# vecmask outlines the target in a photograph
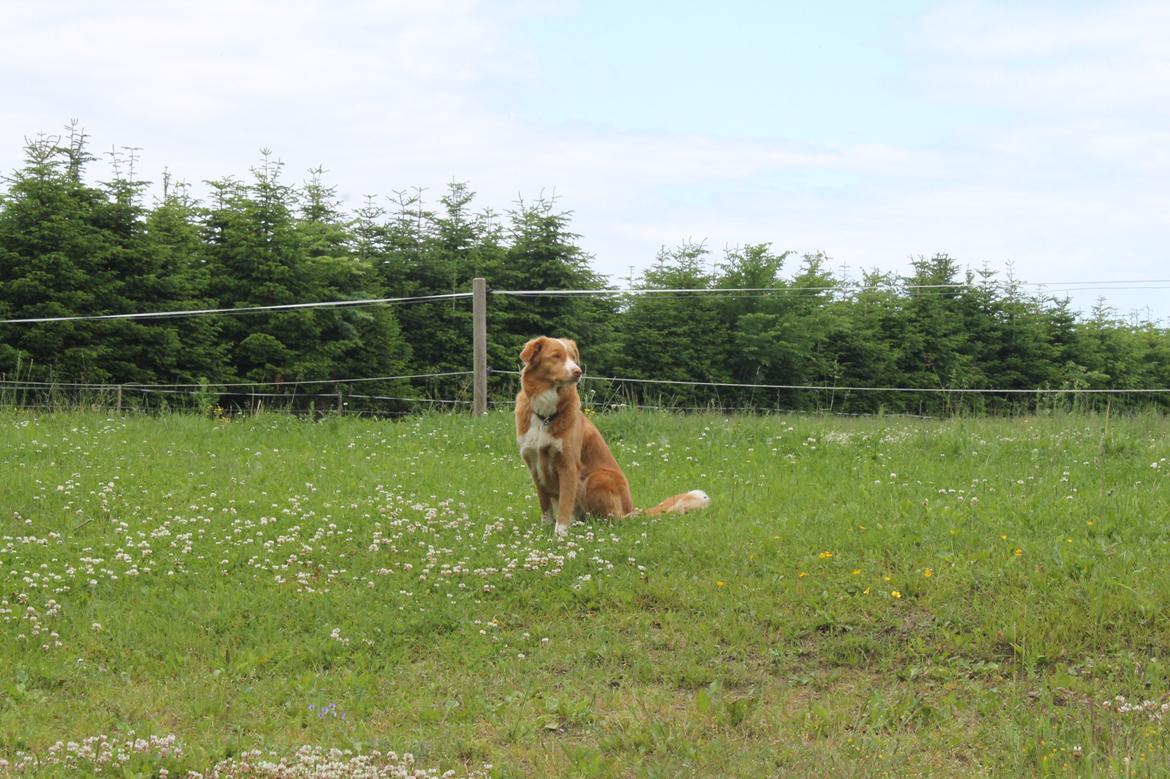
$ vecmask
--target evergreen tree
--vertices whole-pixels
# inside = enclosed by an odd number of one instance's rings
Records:
[[[701,245],[688,243],[671,250],[661,249],[654,266],[646,271],[638,289],[644,293],[633,296],[619,323],[617,369],[622,377],[678,381],[727,382],[732,379],[728,367],[732,337],[720,315],[718,303],[712,295],[655,294],[654,290],[687,289],[708,289],[716,280],[702,265],[708,251]],[[675,395],[690,403],[723,404],[727,396],[735,394],[713,388],[661,387],[647,385],[642,389],[643,399],[655,402],[657,398]]]
[[[1058,384],[1059,378],[1056,361],[1058,352],[1052,341],[1051,324],[1038,300],[1024,295],[1018,282],[1010,276],[998,296],[988,301],[980,315],[988,324],[985,338],[979,340],[983,347],[980,360],[983,371],[990,386],[1009,389],[1052,388]],[[1000,403],[1009,408],[1022,405],[1020,396],[999,399]],[[1026,395],[1023,399],[1025,405],[1031,401]]]
[[[394,309],[387,304],[350,308],[321,308],[308,312],[313,321],[314,342],[300,345],[306,351],[305,372],[325,373],[337,379],[390,377],[403,375],[409,372],[410,347],[402,335]],[[351,249],[352,237],[336,199],[335,190],[322,182],[323,171],[319,168],[311,172],[311,179],[305,184],[300,218],[295,225],[296,236],[305,253],[305,293],[320,301],[371,299],[378,296],[379,285],[372,263],[357,257]],[[412,392],[410,385],[404,381],[384,380],[345,386],[344,392],[364,396],[408,397]],[[388,408],[385,404],[353,403],[354,408]],[[402,408],[400,403],[389,408]]]
[[[804,256],[798,273],[789,283],[778,275],[788,254],[773,255],[767,243],[728,252],[716,286],[727,289],[751,289],[774,290],[766,293],[744,292],[717,299],[725,330],[732,335],[733,348],[729,350],[726,363],[735,381],[741,383],[799,386],[818,386],[837,383],[842,376],[831,348],[836,323],[831,310],[835,281],[825,269],[825,256],[817,254]],[[752,405],[764,404],[784,408],[817,408],[819,394],[807,390],[777,389],[764,392],[740,393],[742,400]]]
[[[417,296],[438,295],[469,291],[469,277],[460,262],[460,255],[445,248],[437,232],[435,214],[425,208],[422,190],[396,192],[396,212],[384,235],[384,247],[380,267],[387,294],[393,296]],[[468,300],[455,299],[412,303],[400,307],[397,312],[412,350],[415,368],[420,373],[440,373],[466,371],[471,364],[471,308]],[[451,393],[464,395],[470,381],[443,381],[429,388],[432,393],[450,397]]]
[[[901,303],[896,287],[897,283],[893,275],[875,270],[863,274],[860,286],[854,294],[842,297],[831,309],[836,322],[831,343],[835,364],[839,371],[839,384],[847,387],[890,388],[903,386],[903,378],[897,364],[897,346],[903,329]],[[845,392],[841,400],[841,411],[872,413],[882,411],[900,411],[904,409],[904,396],[896,392],[863,391],[854,393]]]
[[[520,203],[503,217],[473,208],[474,194],[465,182],[452,182],[431,212],[420,189],[397,191],[389,211],[372,198],[347,216],[319,168],[300,189],[282,183],[282,167],[266,152],[249,180],[215,180],[206,207],[164,175],[161,198],[146,208],[134,149],[113,154],[114,177],[100,186],[87,185],[87,138],[74,122],[63,137],[39,137],[26,145],[24,166],[10,175],[0,196],[0,319],[84,316],[467,292],[475,275],[487,278],[490,289],[602,290],[606,284],[553,200]],[[1052,389],[1143,388],[1170,384],[1170,331],[1153,323],[1124,320],[1102,303],[1082,321],[1065,301],[1029,295],[1011,276],[1003,283],[990,271],[964,273],[947,254],[918,259],[905,279],[872,271],[854,291],[833,277],[822,254],[807,255],[789,280],[781,276],[791,255],[762,242],[727,251],[717,271],[707,270],[705,247],[689,244],[661,252],[638,286],[641,293],[624,300],[608,295],[492,297],[489,307],[489,365],[504,372],[514,367],[521,343],[539,333],[581,340],[589,376],[807,386]],[[0,375],[68,382],[129,383],[252,380],[295,392],[291,382],[469,370],[471,359],[471,302],[463,300],[201,317],[0,325]],[[646,386],[625,389],[648,400],[854,411],[1032,410],[1036,396],[733,389]],[[471,380],[462,376],[419,384],[384,382],[344,387],[353,408],[409,408],[361,401],[360,395],[467,397]],[[1052,405],[1088,408],[1170,405],[1170,398],[1132,395],[1055,397]],[[653,294],[656,289],[726,289],[721,295]],[[491,382],[496,392],[512,394],[515,379],[501,372]],[[327,385],[309,385],[300,394],[334,391]],[[600,381],[586,388],[616,392]]]
[[[215,308],[216,302],[209,294],[209,277],[205,246],[202,239],[198,204],[191,198],[186,184],[173,182],[169,174],[164,172],[162,197],[145,218],[142,252],[154,262],[155,272],[141,284],[140,308],[147,311],[168,310],[177,311]],[[170,332],[177,347],[176,355],[169,366],[169,380],[181,383],[217,382],[225,380],[227,349],[222,333],[222,317],[215,315],[178,317],[159,321],[151,320],[154,326]]]
[[[293,211],[296,203],[295,189],[279,180],[283,166],[265,149],[261,165],[253,170],[253,183],[246,185],[229,178],[211,182],[214,201],[205,218],[205,240],[208,245],[209,290],[220,308],[236,308],[313,302],[314,286],[307,271],[306,252],[297,235]],[[327,364],[315,358],[312,347],[321,334],[311,310],[294,310],[243,314],[224,317],[222,331],[231,348],[229,357],[232,375],[238,379],[279,386],[293,380],[318,380],[330,378]]]
[[[928,259],[920,258],[913,262],[914,273],[906,279],[906,298],[903,309],[904,334],[898,349],[898,364],[907,387],[936,388],[979,388],[988,386],[973,354],[963,305],[970,302],[973,277],[970,273],[960,282],[958,264],[946,254],[938,254]],[[918,412],[934,412],[972,402],[971,396],[941,396],[936,393],[924,393],[916,398]]]
[[[579,236],[569,230],[570,213],[556,211],[554,201],[541,198],[533,203],[520,202],[509,214],[508,236],[510,243],[503,252],[495,252],[482,266],[490,288],[520,290],[602,290],[605,280],[589,267],[590,257],[576,244]],[[539,335],[570,338],[581,343],[587,373],[592,377],[608,375],[614,366],[614,351],[610,333],[616,310],[612,297],[577,295],[547,296],[536,295],[518,298],[494,297],[489,315],[490,363],[510,369],[518,365],[518,355],[524,342]]]
[[[0,212],[0,275],[7,318],[66,317],[134,313],[138,280],[147,273],[138,243],[141,212],[134,197],[143,184],[120,179],[104,190],[85,185],[81,176],[92,158],[86,148],[86,136],[74,122],[65,138],[40,137],[26,146],[26,166],[9,179],[9,189]],[[5,345],[0,351],[0,371],[12,371],[17,361],[29,366],[27,376],[43,379],[53,376],[62,381],[112,383],[155,380],[167,346],[149,327],[129,320],[53,322],[7,326],[0,335]]]

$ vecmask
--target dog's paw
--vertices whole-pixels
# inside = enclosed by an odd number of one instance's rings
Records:
[[[564,537],[568,535],[569,523],[563,524],[557,523],[555,527],[555,532],[558,537]]]
[[[542,522],[545,524],[555,524],[556,519],[554,514],[550,511],[542,512]]]

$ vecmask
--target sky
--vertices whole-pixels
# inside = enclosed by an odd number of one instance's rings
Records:
[[[651,265],[661,248],[702,241],[716,263],[727,248],[769,241],[776,251],[825,252],[834,271],[855,280],[866,270],[909,272],[911,259],[944,251],[973,271],[986,268],[1070,298],[1085,313],[1100,296],[1122,316],[1170,322],[1170,45],[1170,2],[1072,0],[837,2],[542,0],[204,0],[198,2],[0,0],[0,173],[20,168],[26,140],[79,119],[95,153],[140,146],[138,176],[159,183],[164,169],[199,193],[202,181],[247,176],[265,147],[284,163],[288,181],[301,182],[319,165],[348,208],[416,186],[435,204],[450,181],[468,182],[478,207],[506,211],[517,201],[555,196],[596,269],[620,282]]]

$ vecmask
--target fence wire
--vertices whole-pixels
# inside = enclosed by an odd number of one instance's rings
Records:
[[[473,405],[466,399],[351,393],[347,389],[365,384],[438,379],[475,376],[472,370],[365,377],[223,382],[118,383],[42,381],[0,378],[0,393],[48,396],[61,391],[116,396],[120,401],[124,393],[144,396],[205,398],[210,397],[237,398],[254,401],[276,399],[290,404],[312,400],[336,408],[336,413],[376,413],[367,409],[351,410],[345,406],[351,400],[361,404],[410,404],[452,408]],[[683,411],[743,411],[758,408],[769,412],[782,410],[750,405],[718,405],[718,390],[812,392],[840,394],[863,393],[911,393],[945,395],[1048,396],[1081,396],[1170,395],[1170,388],[1084,388],[898,387],[839,386],[824,384],[791,384],[662,379],[621,376],[585,376],[582,385],[601,384],[714,390],[713,404],[664,406],[617,402],[611,399],[590,403],[599,408],[631,407]],[[873,285],[845,284],[821,287],[790,286],[749,288],[524,290],[490,290],[491,295],[517,297],[664,295],[675,296],[702,294],[738,296],[833,292],[912,291],[918,294],[945,294],[951,291],[1001,286],[999,282],[982,285],[963,283],[910,285],[892,282]],[[409,304],[472,298],[471,292],[274,305],[79,316],[42,317],[0,320],[0,325],[112,320],[148,320],[210,315],[233,315],[313,309]],[[1170,280],[1152,279],[1131,281],[1018,283],[1021,286],[1053,291],[1053,286],[1071,289],[1122,289],[1121,284],[1161,290]],[[488,369],[488,375],[518,377],[520,371]],[[488,400],[491,406],[511,405],[510,400]],[[330,392],[303,391],[315,387],[334,387]],[[388,409],[378,412],[393,415],[404,412]]]
[[[743,389],[765,389],[834,392],[944,393],[981,394],[1147,394],[1170,393],[1170,388],[1141,388],[1101,389],[1077,388],[1039,388],[1033,389],[917,387],[867,387],[823,385],[765,384],[687,380],[646,379],[627,377],[592,377],[585,375],[580,382],[600,381],[615,383]],[[520,371],[490,370],[490,374],[520,376]]]
[[[156,319],[177,318],[210,315],[231,315],[329,308],[349,308],[376,305],[394,305],[466,298],[471,298],[472,292],[407,297],[348,300],[226,308],[191,309],[181,310],[94,315],[41,317],[0,320],[0,324],[28,324],[91,321]]]

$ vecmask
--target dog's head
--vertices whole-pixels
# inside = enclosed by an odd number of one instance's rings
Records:
[[[576,343],[570,339],[562,339],[542,336],[528,341],[519,356],[524,366],[522,372],[523,377],[557,388],[567,384],[575,384],[582,378],[583,370],[580,366],[580,355]]]

